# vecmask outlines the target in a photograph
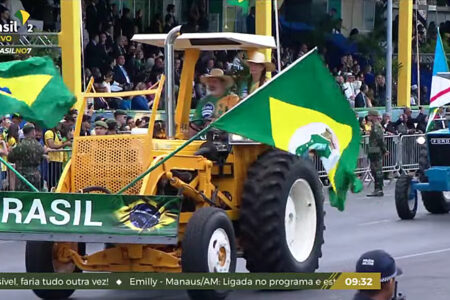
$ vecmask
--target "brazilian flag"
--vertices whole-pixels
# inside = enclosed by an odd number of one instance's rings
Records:
[[[15,61],[0,63],[0,115],[19,113],[26,121],[33,121],[46,128],[51,128],[57,125],[57,124],[77,100],[64,84],[62,79],[52,60],[48,57],[33,57],[23,61]]]
[[[354,113],[329,71],[324,65],[316,49],[298,60],[247,98],[234,107],[215,122],[211,126],[249,138],[301,156],[310,151],[314,150],[321,159],[330,179],[330,204],[343,211],[347,191],[359,192],[362,188],[362,184],[354,174],[358,159],[360,140],[360,132],[358,123]]]

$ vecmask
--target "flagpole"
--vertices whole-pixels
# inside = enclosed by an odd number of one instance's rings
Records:
[[[278,2],[279,1],[275,0],[273,2],[275,18],[276,34],[277,52],[277,62],[278,72],[281,72],[281,51],[280,47],[281,47],[280,43],[279,30],[278,8]]]
[[[386,64],[386,112],[391,113],[392,109],[392,54],[393,50],[392,37],[392,0],[388,0],[387,11],[387,41]]]
[[[417,103],[420,107],[420,63],[419,42],[418,23],[418,5],[416,8],[416,25],[415,29],[416,33],[416,57],[417,77],[417,95],[418,103]]]

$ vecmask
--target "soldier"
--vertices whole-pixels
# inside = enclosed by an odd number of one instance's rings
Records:
[[[371,173],[375,181],[375,187],[374,192],[366,196],[373,197],[380,197],[384,196],[383,189],[383,177],[382,168],[383,156],[388,154],[384,141],[383,134],[383,129],[380,123],[380,116],[378,110],[370,110],[368,114],[369,119],[372,123],[372,125],[369,138],[368,157],[370,161]]]
[[[20,173],[32,184],[36,187],[40,187],[41,178],[39,168],[44,152],[43,146],[35,139],[35,128],[33,124],[28,123],[23,127],[24,138],[8,155],[8,160],[11,162],[16,164],[16,170]],[[16,179],[16,190],[21,191],[32,191],[22,180]]]

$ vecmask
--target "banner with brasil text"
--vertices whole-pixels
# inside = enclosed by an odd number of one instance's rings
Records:
[[[33,57],[23,61],[13,61],[0,63],[0,115],[19,113],[26,121],[33,121],[43,127],[50,128],[55,127],[76,101],[75,97],[68,89],[64,83],[58,71],[49,57]]]
[[[179,197],[168,196],[140,196],[93,194],[36,193],[22,192],[0,192],[0,238],[31,240],[39,239],[44,240],[84,241],[89,242],[109,242],[177,244],[178,223],[181,202]]]
[[[362,184],[356,177],[354,173],[360,148],[360,130],[355,114],[315,49],[309,53],[296,61],[273,79],[237,105],[217,120],[211,126],[252,139],[301,156],[307,155],[309,151],[314,151],[320,157],[329,177],[331,185],[330,192],[330,204],[343,211],[347,190],[358,192],[362,189]]]

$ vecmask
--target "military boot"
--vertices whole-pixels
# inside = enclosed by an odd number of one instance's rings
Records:
[[[384,195],[383,190],[379,189],[375,189],[373,193],[372,191],[372,193],[367,195],[367,197],[383,197]]]

